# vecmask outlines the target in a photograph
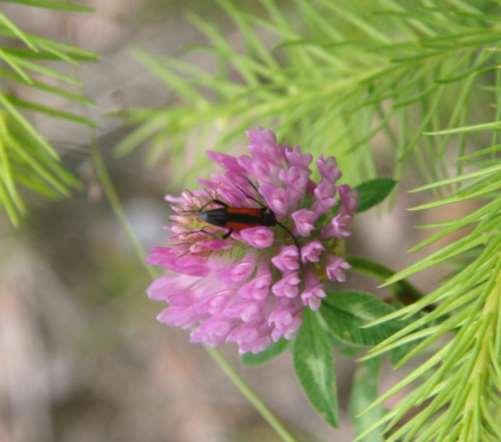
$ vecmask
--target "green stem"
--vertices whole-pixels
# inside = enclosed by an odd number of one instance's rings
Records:
[[[93,162],[97,177],[103,189],[112,211],[125,231],[128,238],[133,246],[135,254],[142,265],[148,273],[150,277],[156,277],[155,272],[146,263],[146,256],[143,248],[133,231],[128,221],[117,193],[105,165],[103,158],[101,154],[96,146],[92,146],[91,149],[92,162]]]
[[[91,148],[92,152],[92,160],[99,180],[112,210],[133,245],[135,254],[147,272],[152,277],[157,276],[154,270],[149,267],[146,263],[144,250],[133,231],[128,221],[101,154],[94,144]],[[205,347],[206,351],[235,386],[248,401],[273,429],[281,438],[285,442],[297,442],[252,390],[242,379],[235,370],[224,358],[218,351]]]
[[[296,442],[296,440],[286,429],[283,425],[270,411],[266,406],[252,390],[242,379],[230,364],[224,359],[220,353],[213,349],[206,347],[206,350],[211,357],[228,377],[241,393],[263,418],[285,442]]]

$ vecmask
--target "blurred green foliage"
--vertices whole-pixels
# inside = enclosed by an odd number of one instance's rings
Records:
[[[259,1],[261,11],[250,10],[229,0],[217,1],[237,29],[228,38],[214,22],[191,14],[188,19],[204,34],[209,44],[188,48],[186,52],[201,51],[211,56],[210,69],[183,60],[138,52],[136,56],[176,97],[166,107],[131,109],[127,115],[134,131],[116,147],[121,156],[146,143],[149,147],[149,161],[154,164],[165,154],[173,164],[181,161],[188,141],[195,153],[192,168],[171,169],[175,178],[187,185],[207,162],[202,153],[212,135],[211,147],[230,149],[247,128],[257,125],[273,127],[281,141],[299,143],[307,152],[335,154],[352,182],[377,175],[379,155],[389,156],[393,161],[392,174],[397,180],[410,171],[417,170],[423,182],[430,184],[417,190],[431,190],[438,199],[414,209],[423,210],[471,200],[482,206],[465,217],[430,226],[440,230],[413,248],[418,250],[467,226],[471,232],[389,278],[388,285],[429,267],[457,261],[457,271],[420,301],[368,324],[373,325],[412,317],[422,309],[438,307],[431,313],[403,325],[402,329],[374,347],[371,358],[413,341],[416,346],[402,357],[401,364],[418,355],[426,354],[438,339],[454,332],[449,342],[371,406],[373,410],[391,395],[415,381],[420,381],[388,414],[378,414],[358,437],[363,438],[383,424],[389,440],[498,440],[501,433],[496,413],[500,405],[501,367],[500,261],[501,175],[498,132],[501,126],[501,76],[499,72],[500,9],[497,1],[464,2],[460,0],[401,2],[391,0],[365,1],[295,0],[287,4],[268,0]],[[302,364],[298,374],[316,408],[322,411],[330,423],[336,422],[325,403],[332,403],[325,389],[334,376],[322,352],[322,368]],[[402,425],[400,420],[419,404],[420,408]],[[297,351],[317,351],[313,344]],[[308,330],[298,333],[303,339]]]
[[[86,106],[93,102],[78,92],[80,82],[74,77],[46,65],[44,61],[57,61],[70,66],[77,66],[81,63],[97,60],[97,56],[88,51],[23,31],[4,13],[0,11],[0,36],[2,40],[0,48],[0,171],[0,208],[4,209],[13,224],[18,224],[21,215],[27,212],[19,187],[27,188],[42,196],[51,198],[69,195],[70,190],[78,185],[76,178],[61,165],[59,155],[51,144],[38,132],[24,115],[22,111],[31,111],[61,120],[94,127],[94,122],[83,116],[34,101],[23,99],[13,92],[14,88],[20,85],[38,92],[58,97],[70,102]],[[89,8],[70,3],[44,0],[10,0],[8,2],[26,6],[69,12],[90,12]]]
[[[493,118],[494,110],[483,105],[486,100],[494,100],[495,91],[484,87],[493,83],[497,54],[494,46],[499,38],[493,2],[479,2],[479,8],[459,2],[436,2],[432,5],[422,2],[403,4],[393,1],[316,1],[296,0],[287,5],[267,0],[259,2],[261,10],[239,7],[235,2],[224,0],[217,2],[234,24],[236,31],[226,38],[213,21],[191,14],[187,17],[207,38],[208,44],[187,47],[185,52],[203,52],[212,58],[209,68],[171,57],[136,52],[137,57],[175,96],[167,107],[129,110],[128,117],[134,131],[117,146],[117,152],[122,155],[147,142],[150,147],[149,159],[152,164],[165,155],[171,162],[182,156],[188,140],[196,153],[193,168],[171,173],[182,182],[189,182],[206,162],[203,153],[210,138],[212,147],[226,149],[250,127],[257,125],[273,127],[282,141],[300,144],[315,155],[322,153],[335,154],[348,169],[351,180],[375,176],[378,155],[393,156],[393,174],[398,180],[406,163],[415,165],[427,181],[446,177],[452,172],[447,168],[448,154],[462,155],[465,145],[464,136],[458,135],[452,148],[450,135],[437,140],[424,134],[445,127],[458,126],[472,118]],[[370,147],[376,138],[384,149],[376,154]]]
[[[416,302],[362,326],[375,327],[390,321],[402,321],[401,329],[374,347],[367,358],[377,357],[405,344],[415,343],[414,348],[402,355],[400,366],[418,356],[426,359],[368,408],[368,419],[359,413],[360,402],[372,400],[377,389],[371,384],[359,388],[356,419],[361,439],[381,428],[389,441],[434,440],[499,441],[501,398],[501,179],[499,131],[501,127],[501,75],[499,71],[500,8],[499,1],[423,0],[410,2],[329,0],[277,2],[272,0],[246,3],[218,0],[218,5],[232,24],[232,32],[214,20],[190,13],[189,20],[205,37],[207,43],[186,47],[186,58],[195,52],[206,56],[206,65],[197,65],[182,56],[168,57],[136,51],[136,57],[166,86],[173,98],[164,107],[131,109],[123,113],[132,131],[115,149],[121,156],[147,144],[150,165],[168,159],[172,177],[188,186],[208,163],[203,154],[207,147],[232,150],[247,128],[258,125],[272,127],[283,142],[298,143],[311,154],[335,154],[351,183],[378,176],[382,157],[391,159],[391,171],[384,173],[398,180],[417,170],[423,185],[416,191],[431,191],[435,199],[413,209],[424,210],[465,202],[473,203],[469,215],[424,227],[438,229],[412,249],[418,250],[467,228],[467,233],[388,278],[387,284],[397,283],[424,269],[454,263],[454,271],[435,289]],[[57,119],[93,126],[87,118],[16,96],[7,86],[20,84],[82,105],[92,103],[78,92],[78,80],[43,63],[50,60],[70,65],[96,60],[95,54],[25,32],[0,12],[0,34],[6,43],[0,49],[2,88],[0,95],[0,202],[14,224],[26,210],[19,188],[25,186],[44,196],[66,195],[77,183],[72,174],[62,167],[56,151],[34,128],[21,111],[35,111]],[[332,346],[316,318],[304,323],[319,330],[320,342],[310,328],[301,329],[295,349],[297,367],[311,400],[333,425],[337,420],[333,405],[334,370],[327,355]],[[99,178],[120,222],[127,227],[127,220],[98,156],[93,156]],[[11,0],[24,5],[79,12],[85,9],[68,3],[38,0]],[[409,386],[408,393],[384,415],[380,405],[392,395]],[[127,228],[139,257],[142,253],[131,229]],[[409,322],[424,309],[433,311]],[[57,87],[39,76],[59,82]]]

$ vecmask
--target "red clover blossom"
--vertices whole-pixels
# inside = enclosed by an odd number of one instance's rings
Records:
[[[169,305],[156,317],[160,322],[191,330],[191,341],[213,346],[229,342],[236,342],[240,352],[259,352],[281,338],[292,340],[302,322],[304,308],[318,309],[325,295],[325,284],[329,281],[345,282],[345,271],[351,267],[340,255],[342,240],[351,234],[351,222],[357,206],[357,193],[349,186],[336,184],[341,175],[334,157],[320,158],[316,161],[320,179],[317,183],[311,177],[312,155],[302,153],[300,148],[278,144],[274,132],[264,129],[248,130],[250,154],[237,157],[209,150],[208,157],[223,169],[222,173],[200,181],[201,189],[183,192],[179,197],[166,196],[174,212],[171,217],[169,247],[154,247],[148,258],[149,263],[168,269],[168,274],[155,280],[147,289],[150,299],[164,301]],[[271,212],[271,222],[229,223],[223,216],[233,208],[254,209],[255,213]],[[207,222],[207,213],[216,208],[219,219],[212,215],[211,223]]]

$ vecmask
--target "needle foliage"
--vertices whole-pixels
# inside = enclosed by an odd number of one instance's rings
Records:
[[[399,301],[410,295],[415,303],[388,305],[374,295],[350,290],[330,293],[318,313],[308,311],[294,345],[281,341],[259,355],[244,355],[243,362],[255,365],[291,349],[296,373],[313,407],[334,427],[338,418],[333,348],[353,357],[366,353],[358,367],[350,405],[359,441],[497,441],[501,440],[501,144],[500,1],[420,0],[405,2],[393,0],[306,0],[242,2],[217,0],[227,20],[221,23],[190,14],[189,19],[205,37],[204,44],[188,47],[185,52],[203,52],[209,65],[199,66],[180,56],[175,58],[136,52],[137,58],[161,81],[172,95],[164,107],[131,109],[125,114],[132,131],[115,149],[121,156],[147,144],[151,164],[168,157],[174,174],[187,185],[206,164],[203,153],[208,145],[225,150],[248,128],[259,125],[274,128],[280,138],[295,140],[314,154],[334,154],[360,191],[365,210],[384,199],[407,174],[417,175],[428,201],[411,210],[423,211],[468,202],[469,214],[424,227],[434,231],[411,250],[420,250],[445,238],[455,238],[398,273],[358,257],[349,258],[354,270],[384,280]],[[62,71],[46,65],[45,60],[70,65],[96,60],[94,53],[25,32],[0,11],[0,203],[14,224],[25,211],[20,186],[50,197],[67,194],[77,180],[63,168],[55,150],[24,116],[23,111],[34,111],[56,118],[90,126],[94,123],[79,115],[28,100],[14,93],[16,84],[86,105],[90,101],[76,91],[78,80]],[[414,273],[443,265],[449,272],[433,291],[422,295],[406,280]],[[377,383],[383,360],[387,355],[398,368],[413,365],[396,385],[381,394]],[[9,0],[12,4],[83,13],[87,9],[72,3],[45,0]],[[380,155],[391,164],[391,178],[375,179]],[[195,148],[189,154],[195,161],[189,168],[183,167],[187,143]],[[399,392],[400,400],[389,411],[384,407],[385,400]]]
[[[21,216],[27,211],[21,188],[26,188],[42,196],[51,198],[68,195],[71,189],[77,186],[78,181],[61,163],[60,156],[49,141],[36,128],[26,116],[26,111],[38,113],[48,117],[83,125],[94,126],[93,122],[85,117],[60,108],[53,107],[23,96],[31,95],[30,91],[56,97],[66,102],[87,105],[93,103],[78,91],[80,84],[79,80],[66,72],[68,67],[77,66],[81,63],[98,60],[96,55],[83,49],[26,32],[19,27],[6,13],[0,10],[0,209],[4,209],[13,224],[18,224]],[[48,0],[4,0],[0,3],[12,3],[24,6],[74,13],[87,12],[91,10],[78,4]],[[56,67],[48,67],[47,62],[58,62]],[[21,95],[17,91],[22,88],[29,93]]]
[[[333,335],[335,346],[356,353],[357,349],[371,348],[359,370],[366,377],[378,378],[380,357],[388,354],[402,366],[414,359],[413,370],[376,400],[378,388],[371,382],[362,382],[353,390],[352,407],[359,440],[418,441],[496,441],[500,439],[501,377],[501,169],[499,132],[501,128],[501,76],[499,72],[500,6],[497,1],[426,0],[403,2],[388,0],[366,1],[295,0],[288,2],[261,0],[248,9],[230,0],[217,1],[232,24],[232,31],[224,33],[216,23],[193,15],[188,18],[205,36],[207,44],[186,49],[207,53],[213,62],[210,69],[176,58],[137,53],[137,57],[171,92],[171,102],[163,108],[132,109],[128,115],[133,131],[116,149],[122,155],[147,143],[152,163],[167,154],[171,162],[181,157],[187,140],[201,149],[194,170],[199,173],[208,134],[217,128],[217,139],[210,142],[223,150],[250,125],[270,126],[314,152],[334,154],[349,168],[353,182],[376,175],[378,154],[392,159],[392,177],[400,181],[407,172],[415,170],[430,201],[412,209],[422,211],[468,201],[473,208],[468,215],[427,226],[435,231],[411,250],[418,250],[460,231],[456,239],[396,274],[373,264],[358,266],[358,270],[385,278],[388,286],[397,288],[408,277],[427,268],[443,265],[452,270],[437,288],[409,306],[388,311],[366,294],[337,294],[336,305],[326,301],[320,316],[306,321],[298,340],[312,342],[304,347],[295,342],[295,367],[314,407],[334,426],[337,420],[333,378],[323,347],[332,348],[322,329]],[[249,363],[258,363],[287,348],[280,343],[261,358],[246,356]],[[383,402],[398,391],[403,397],[390,411],[384,411]],[[380,339],[369,332],[385,325]],[[192,176],[184,171],[177,176],[185,182]],[[318,374],[308,393],[307,384]],[[353,320],[359,329],[353,334]],[[367,335],[375,342],[363,341]]]

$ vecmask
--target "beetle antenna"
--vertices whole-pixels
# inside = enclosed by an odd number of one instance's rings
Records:
[[[239,186],[235,184],[235,185],[245,197],[255,202],[262,208],[266,208],[266,206],[261,202],[252,196],[247,193]]]
[[[260,201],[252,196],[248,194],[237,185],[235,186],[248,198],[254,201],[262,208],[267,208],[266,204]],[[263,197],[256,186],[247,176],[243,176],[243,177],[251,187],[258,196],[264,201]]]
[[[179,213],[201,213],[205,208],[211,204],[217,204],[223,207],[227,207],[227,204],[217,199],[211,199],[201,206],[199,209],[187,210],[180,211]]]
[[[262,198],[262,196],[261,196],[259,191],[256,186],[248,177],[244,177],[246,180],[256,193],[258,195]]]

